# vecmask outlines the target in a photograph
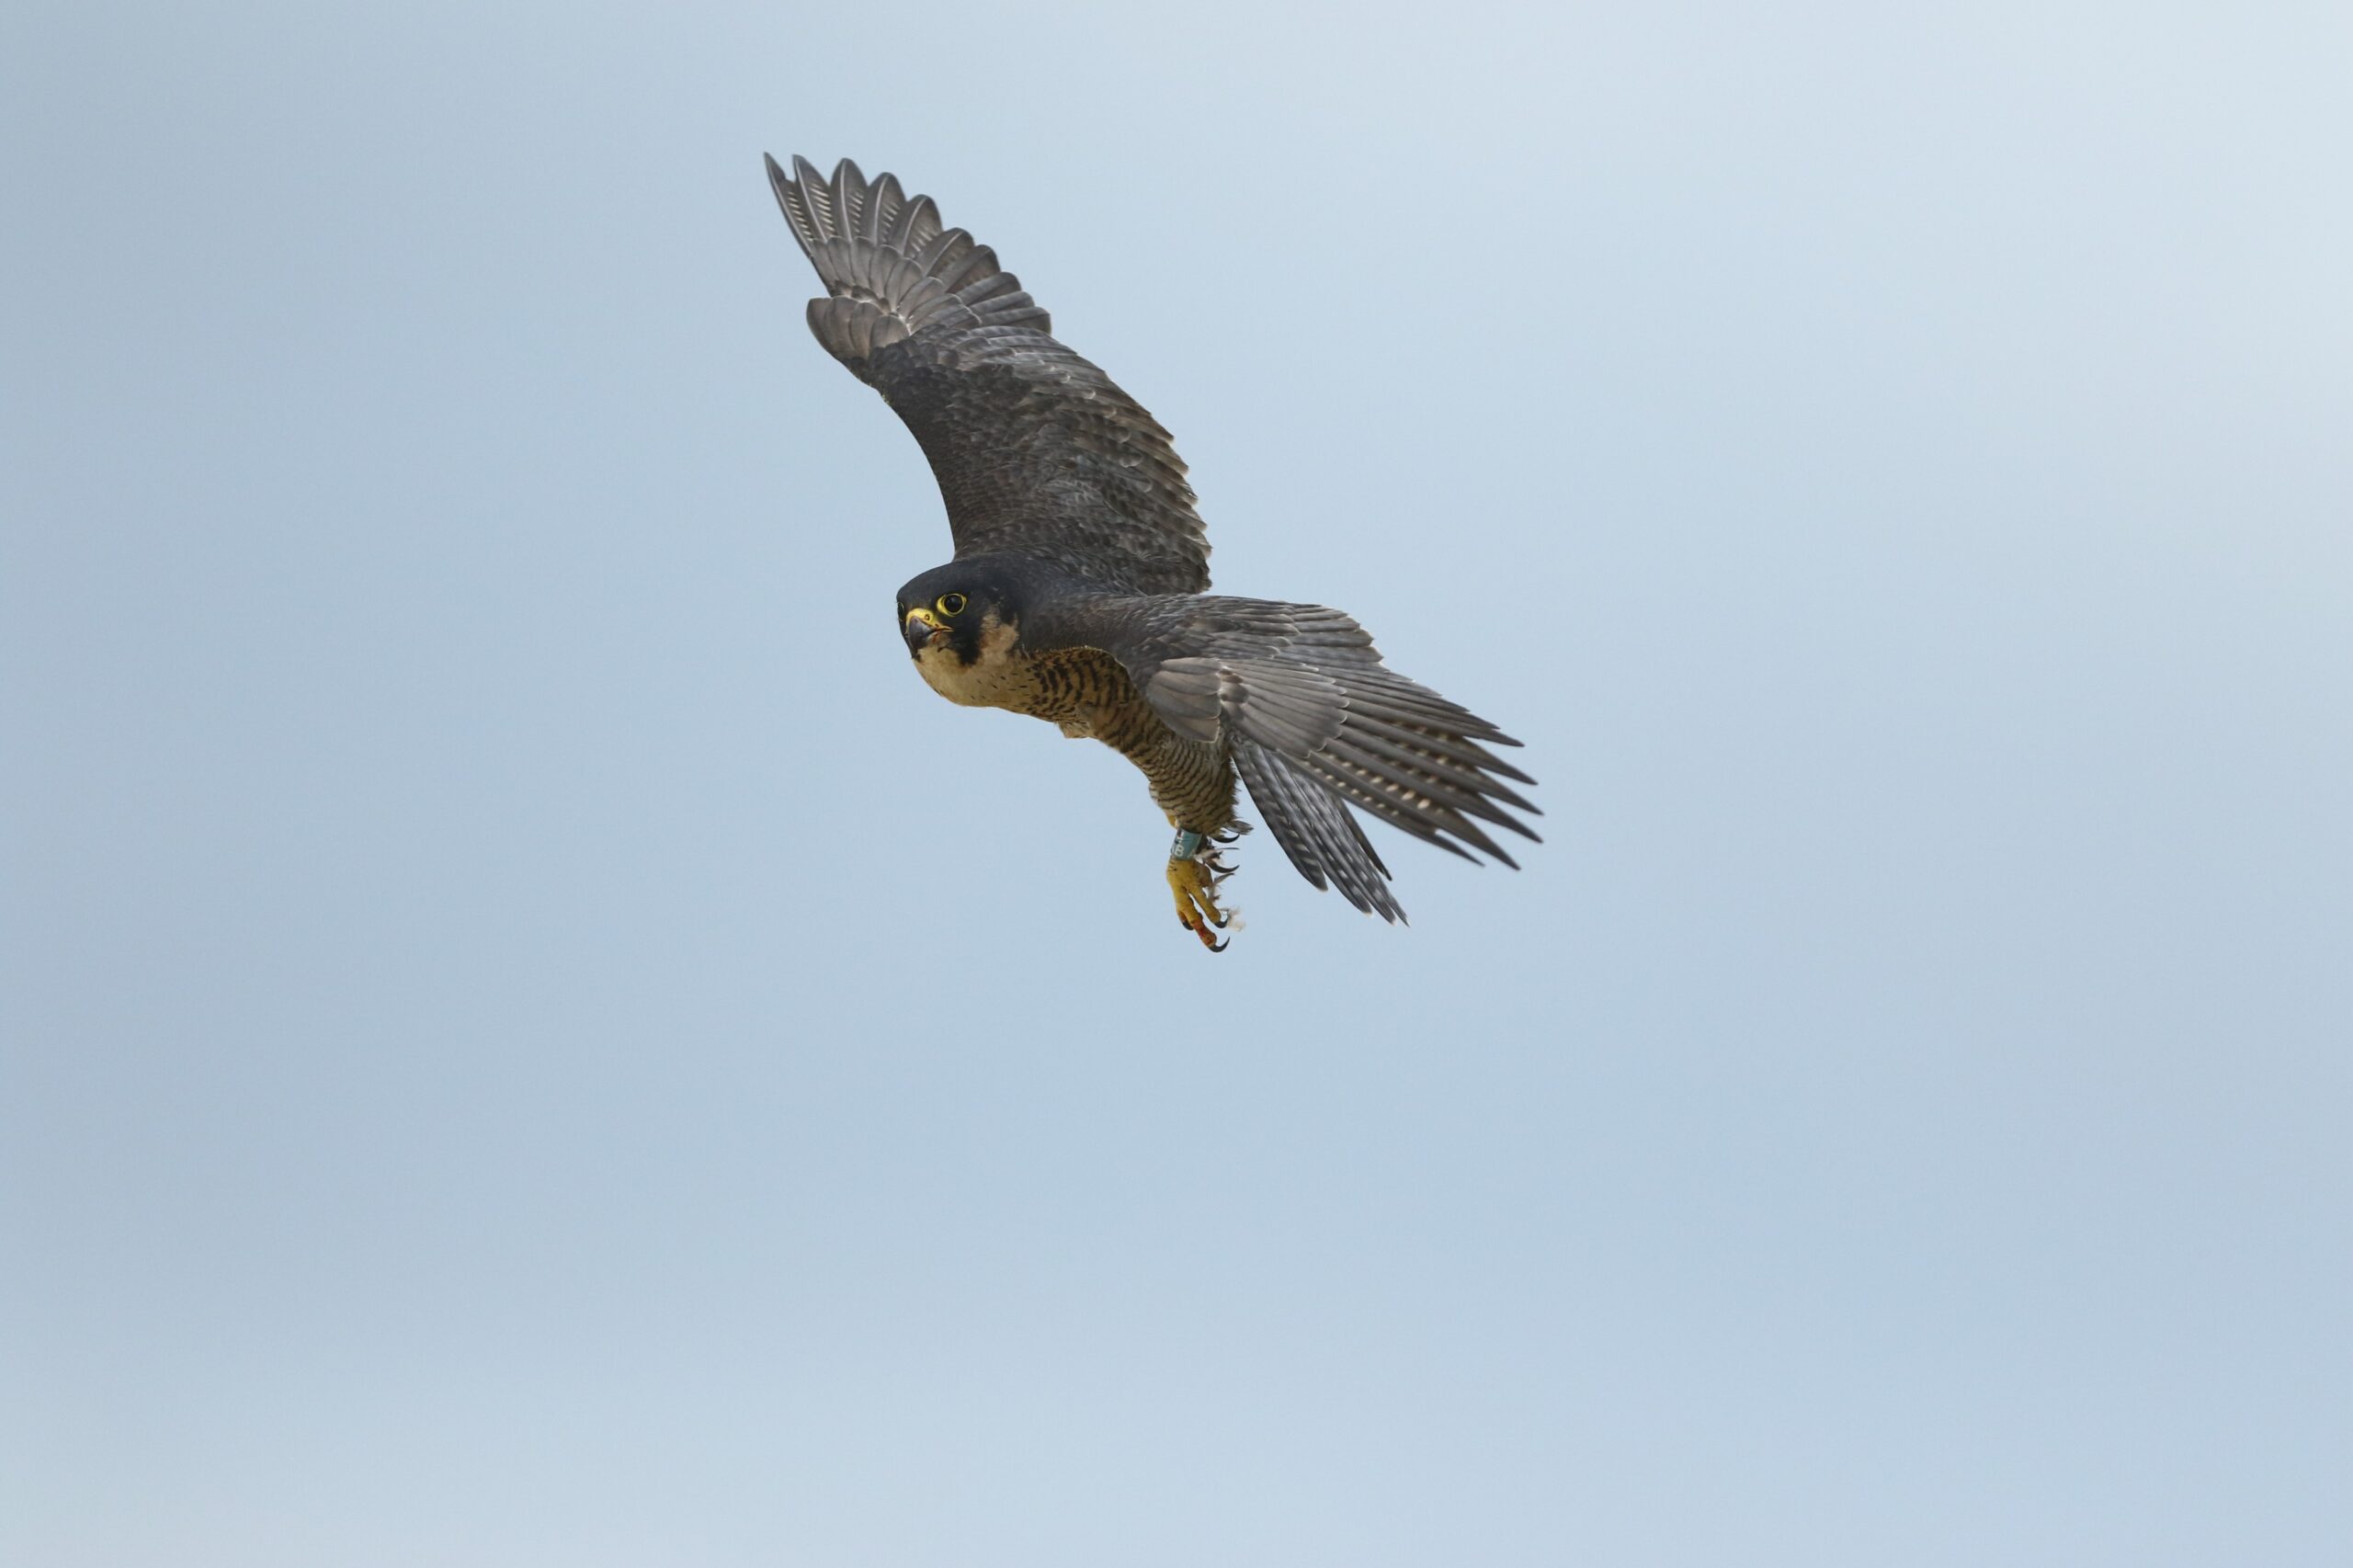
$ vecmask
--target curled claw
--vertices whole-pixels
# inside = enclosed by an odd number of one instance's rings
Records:
[[[1213,853],[1173,857],[1167,864],[1167,876],[1180,923],[1212,952],[1223,951],[1228,944],[1218,939],[1214,933],[1228,928],[1233,922],[1233,913],[1220,906],[1217,898],[1218,887],[1229,869],[1219,864]]]

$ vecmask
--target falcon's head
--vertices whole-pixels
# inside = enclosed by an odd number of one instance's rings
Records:
[[[1017,641],[1022,597],[1014,582],[980,562],[952,562],[918,575],[898,591],[897,610],[901,631],[918,665],[927,666],[943,658],[965,667],[1008,653]]]

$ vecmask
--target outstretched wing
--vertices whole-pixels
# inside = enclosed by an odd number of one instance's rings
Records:
[[[1045,560],[1108,586],[1154,594],[1199,593],[1209,587],[1206,534],[1167,432],[1097,368],[1051,337],[1049,314],[962,229],[945,229],[929,197],[906,198],[892,175],[870,182],[846,159],[828,180],[798,156],[790,177],[771,156],[767,165],[779,204],[829,292],[809,305],[809,325],[826,349],[881,394],[916,436],[939,483],[959,558],[1006,551]]]
[[[1260,812],[1302,875],[1319,887],[1334,885],[1356,906],[1394,919],[1403,915],[1386,886],[1387,872],[1342,802],[1474,862],[1473,850],[1516,867],[1487,827],[1538,838],[1512,812],[1541,814],[1505,781],[1534,782],[1489,749],[1520,744],[1482,718],[1385,666],[1365,630],[1344,613],[1321,607],[1221,597],[1138,600],[1093,599],[1055,610],[1022,633],[1027,645],[1095,645],[1119,658],[1153,710],[1179,734],[1228,745]]]

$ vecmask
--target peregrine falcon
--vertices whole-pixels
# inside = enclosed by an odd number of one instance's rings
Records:
[[[1473,850],[1516,866],[1482,824],[1537,838],[1509,810],[1537,813],[1506,781],[1533,782],[1488,748],[1519,744],[1489,722],[1384,666],[1369,635],[1350,616],[1322,607],[1211,595],[1204,528],[1168,432],[1098,369],[1051,336],[1049,315],[965,230],[945,227],[930,197],[908,198],[891,174],[870,182],[847,159],[827,177],[798,156],[790,176],[770,157],[766,164],[777,200],[827,291],[807,307],[809,327],[825,349],[881,394],[915,435],[937,478],[948,513],[955,555],[898,590],[895,619],[921,678],[949,701],[1028,713],[1109,745],[1137,766],[1176,834],[1165,872],[1181,924],[1214,952],[1231,918],[1219,895],[1230,869],[1222,851],[1248,826],[1235,816],[1237,777],[1293,865],[1308,881],[1392,923],[1404,920],[1383,864],[1347,806],[1477,863]]]

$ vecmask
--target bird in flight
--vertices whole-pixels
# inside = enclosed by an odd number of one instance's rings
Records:
[[[1108,744],[1138,767],[1176,835],[1165,872],[1181,923],[1212,951],[1223,951],[1225,849],[1248,826],[1236,816],[1237,778],[1300,874],[1392,924],[1404,918],[1383,864],[1348,807],[1461,856],[1517,865],[1486,828],[1538,836],[1510,812],[1537,812],[1505,781],[1533,782],[1489,748],[1519,744],[1483,719],[1387,668],[1362,627],[1334,608],[1210,594],[1206,533],[1168,433],[1100,369],[1051,336],[1050,318],[993,254],[887,174],[870,182],[847,159],[828,177],[797,156],[790,176],[770,156],[766,164],[778,203],[827,290],[807,306],[808,325],[824,348],[883,397],[917,438],[941,489],[955,548],[952,561],[913,577],[897,594],[896,619],[918,674],[956,704],[1009,709]]]

